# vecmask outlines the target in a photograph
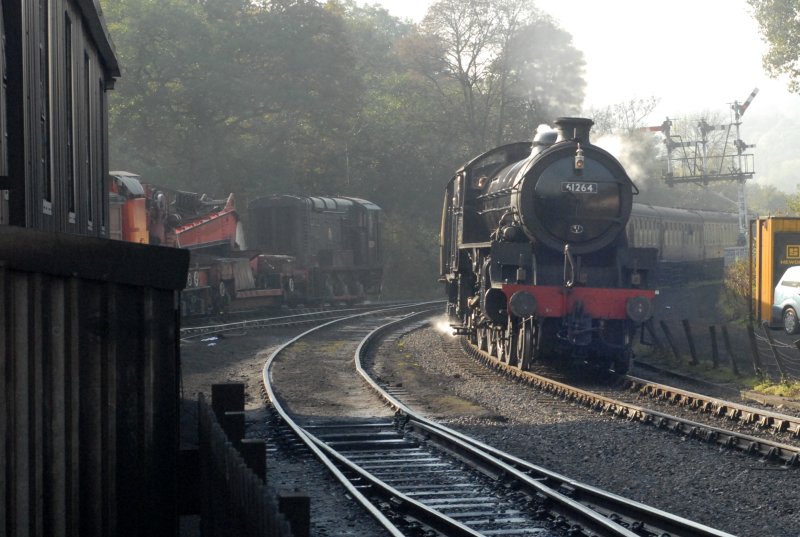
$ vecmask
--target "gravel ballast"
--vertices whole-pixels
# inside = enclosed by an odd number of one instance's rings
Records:
[[[387,349],[425,374],[416,374],[417,379],[429,376],[444,396],[460,398],[482,408],[490,417],[465,415],[447,408],[425,410],[430,416],[441,420],[496,447],[575,479],[740,536],[800,537],[800,469],[790,469],[736,452],[717,449],[711,445],[652,427],[601,414],[559,400],[497,375],[488,376],[469,363],[473,359],[453,352],[452,337],[431,328],[409,333],[393,344],[395,349]],[[375,366],[386,379],[393,375],[385,367]],[[416,387],[405,384],[407,391],[415,392]]]
[[[442,318],[432,326],[410,332],[397,339],[392,338],[379,346],[372,367],[379,380],[390,385],[401,385],[413,398],[408,404],[496,447],[581,481],[740,536],[800,537],[800,469],[790,469],[737,452],[721,450],[699,440],[596,412],[565,402],[496,374],[463,354],[457,341],[441,329]],[[247,391],[248,436],[270,437],[260,385],[261,369],[272,348],[299,332],[288,330],[259,335],[251,333],[210,342],[195,342],[182,347],[183,389],[185,400],[194,401],[198,392],[209,394],[213,382],[245,382]],[[312,534],[322,536],[381,535],[355,502],[334,485],[324,469],[300,450],[281,452],[278,446],[272,446],[268,459],[269,486],[283,490],[304,489],[312,498]],[[185,442],[193,441],[187,427]],[[309,376],[314,374],[313,364],[309,364]]]

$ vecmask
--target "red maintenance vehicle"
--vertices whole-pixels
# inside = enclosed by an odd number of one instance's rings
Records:
[[[250,204],[249,213],[251,248],[247,247],[241,217],[236,209],[234,194],[221,201],[200,194],[171,190],[143,183],[137,175],[126,172],[110,172],[112,229],[114,237],[122,240],[189,249],[192,254],[186,289],[182,294],[182,313],[186,316],[204,315],[286,305],[313,305],[325,303],[354,303],[377,297],[381,290],[382,264],[381,237],[381,208],[370,202],[354,198],[336,198],[277,195],[256,199]]]

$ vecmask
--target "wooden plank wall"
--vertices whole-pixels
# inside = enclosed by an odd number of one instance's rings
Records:
[[[0,144],[0,161],[7,156],[7,174],[0,173],[0,190],[10,190],[6,220],[13,225],[32,228],[107,237],[108,199],[106,180],[108,169],[108,136],[106,91],[112,87],[116,70],[108,67],[90,30],[86,9],[76,0],[8,0],[1,3],[5,36],[3,58],[9,87],[2,87],[0,120],[11,137]]]
[[[0,439],[0,518],[0,535],[74,537],[177,535],[176,475],[179,435],[179,292],[186,279],[188,251],[125,243],[97,238],[54,234],[6,226],[0,228]]]

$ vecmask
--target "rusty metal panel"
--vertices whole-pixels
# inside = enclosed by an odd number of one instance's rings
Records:
[[[189,252],[73,235],[56,235],[10,226],[0,231],[0,384],[6,388],[0,395],[0,433],[10,441],[0,443],[0,481],[7,484],[0,488],[0,534],[28,536],[115,536],[175,535],[177,531],[176,473],[178,452],[179,400],[178,291],[185,283]]]

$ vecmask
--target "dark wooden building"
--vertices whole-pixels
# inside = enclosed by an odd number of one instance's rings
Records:
[[[189,251],[109,240],[107,92],[119,75],[119,67],[97,0],[0,0],[0,73],[0,314],[0,535],[38,537],[172,536],[177,534],[177,500],[179,349],[179,294],[186,281]]]
[[[2,87],[0,91],[0,121],[4,135],[0,140],[0,223],[42,230],[108,237],[108,197],[106,182],[108,167],[107,91],[111,89],[120,73],[116,56],[97,0],[0,0],[2,4]]]
[[[0,226],[0,536],[55,537],[140,537],[176,535],[178,527],[177,478],[179,438],[179,293],[185,284],[189,251],[62,233],[52,233],[12,226]]]

